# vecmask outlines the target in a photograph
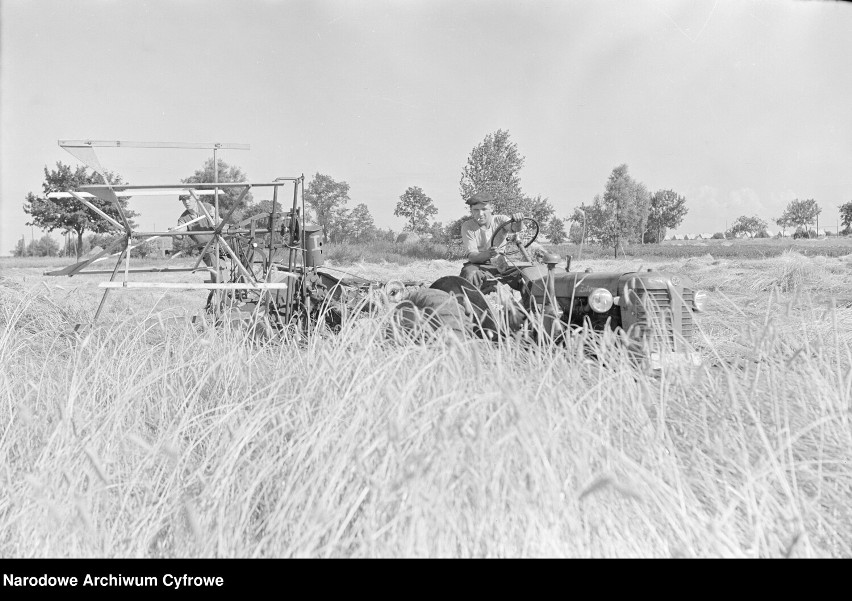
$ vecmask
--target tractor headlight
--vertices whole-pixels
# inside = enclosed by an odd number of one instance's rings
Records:
[[[597,288],[591,292],[588,298],[588,304],[595,312],[604,313],[610,310],[613,305],[613,298],[611,293],[605,288]]]
[[[708,297],[707,292],[702,290],[698,290],[694,292],[693,304],[695,309],[700,312],[704,311],[706,307],[707,297]]]

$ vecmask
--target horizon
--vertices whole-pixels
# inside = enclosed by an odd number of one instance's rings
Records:
[[[418,186],[436,202],[437,220],[446,224],[466,213],[457,184],[471,150],[497,129],[507,130],[526,162],[519,175],[525,195],[547,197],[561,219],[602,191],[613,167],[626,162],[632,176],[653,191],[671,189],[687,198],[688,215],[671,234],[717,233],[741,215],[756,215],[771,225],[793,199],[814,198],[821,207],[820,230],[839,226],[839,206],[852,199],[852,110],[852,73],[843,60],[852,50],[852,7],[840,2],[538,2],[421,2],[259,1],[217,4],[215,14],[204,14],[205,2],[159,0],[129,4],[97,0],[28,2],[13,0],[0,4],[0,201],[2,205],[0,256],[8,256],[21,236],[40,238],[21,208],[29,191],[41,196],[44,166],[81,164],[56,144],[59,139],[246,143],[251,151],[220,151],[218,156],[257,183],[280,176],[321,173],[350,184],[350,208],[366,203],[378,227],[400,231],[405,221],[392,215],[397,201],[409,186]],[[132,184],[175,184],[201,167],[213,152],[98,148],[101,164]],[[132,203],[140,229],[173,227],[180,212],[174,200],[152,197]],[[254,189],[255,201],[267,196]]]

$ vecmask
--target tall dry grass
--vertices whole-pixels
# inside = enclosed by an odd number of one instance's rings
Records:
[[[638,369],[610,335],[574,341],[563,347],[490,344],[445,333],[421,344],[388,342],[381,319],[354,321],[339,333],[258,346],[240,330],[203,329],[181,320],[165,323],[160,313],[108,311],[102,327],[75,335],[68,325],[93,311],[71,295],[62,303],[40,286],[0,285],[0,452],[4,458],[0,479],[0,555],[7,557],[280,557],[725,556],[851,556],[852,512],[847,505],[852,489],[850,308],[820,302],[820,286],[850,281],[841,258],[820,263],[802,256],[775,261],[715,265],[713,257],[665,265],[715,290],[696,346],[705,360],[701,369],[668,369],[655,376]],[[753,291],[759,274],[770,289]],[[601,261],[595,270],[620,266]]]

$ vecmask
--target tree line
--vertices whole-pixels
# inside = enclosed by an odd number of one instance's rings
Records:
[[[793,229],[793,238],[811,238],[819,236],[815,226],[818,222],[822,209],[814,199],[796,199],[790,201],[781,215],[772,220],[781,230],[782,235],[786,235],[787,229]],[[725,233],[725,237],[731,238],[741,236],[756,238],[764,238],[769,237],[768,228],[768,222],[755,215],[749,216],[744,215],[737,218]],[[839,206],[840,212],[840,222],[843,227],[837,234],[852,235],[852,200]]]
[[[459,193],[462,200],[477,192],[488,191],[495,196],[494,214],[522,213],[537,220],[542,233],[552,244],[590,242],[612,248],[616,256],[626,244],[661,243],[668,230],[679,227],[688,211],[685,197],[669,189],[660,189],[652,194],[645,185],[632,177],[626,164],[616,166],[609,175],[602,193],[574,208],[570,216],[558,217],[548,198],[524,193],[519,175],[525,161],[507,130],[498,130],[489,134],[472,149],[461,172]],[[48,231],[61,230],[77,236],[77,257],[85,248],[83,233],[90,232],[89,245],[110,243],[110,224],[74,198],[49,199],[49,193],[70,190],[79,190],[81,186],[106,183],[100,175],[57,162],[55,170],[44,169],[43,195],[27,193],[23,211],[32,217],[28,224]],[[396,231],[377,228],[366,202],[351,206],[350,184],[317,171],[303,190],[308,219],[321,227],[328,242],[335,243],[367,243],[378,240],[395,241]],[[443,243],[459,238],[462,224],[469,216],[465,214],[445,224],[435,220],[438,211],[432,198],[419,186],[411,185],[399,197],[393,214],[406,220],[403,230]],[[271,200],[254,201],[251,192],[240,198],[238,189],[226,188],[219,197],[220,210],[227,212],[234,208],[234,221],[271,211]],[[822,211],[813,199],[801,200],[795,199],[775,222],[780,227],[805,231]],[[756,216],[740,216],[723,236],[761,236],[766,231],[767,223]],[[16,255],[59,253],[58,244],[43,239],[26,245],[22,239],[11,252]],[[247,182],[247,175],[239,168],[218,158],[218,182]],[[212,158],[180,183],[208,183],[214,180],[214,164]],[[120,220],[117,208],[104,200],[93,198],[89,201],[116,220]],[[852,229],[852,205],[851,201],[840,207],[846,234]],[[139,216],[127,206],[127,199],[119,198],[124,217],[135,227],[134,218]],[[113,185],[126,184],[119,176],[105,171],[106,180]],[[137,253],[147,252],[143,245]]]

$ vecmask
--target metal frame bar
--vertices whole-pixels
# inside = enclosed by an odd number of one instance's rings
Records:
[[[86,206],[90,208],[104,218],[109,222],[120,230],[125,230],[124,226],[119,223],[114,219],[101,210],[93,204],[88,201],[79,195],[74,191],[68,191],[71,195]]]
[[[120,265],[123,257],[126,254],[129,258],[129,251],[126,238],[125,240],[125,245],[120,255],[112,272],[109,283],[112,284]],[[106,289],[101,299],[92,321],[93,326],[97,320],[105,304],[110,289]]]
[[[246,268],[229,243],[224,239],[223,230],[240,201],[255,187],[273,187],[275,197],[269,225],[266,229],[256,229],[253,220],[250,228],[229,230],[228,234],[266,234],[270,236],[270,248],[273,243],[276,202],[279,185],[292,181],[294,185],[290,230],[291,239],[298,209],[299,187],[304,187],[304,175],[293,177],[280,177],[271,182],[218,182],[218,149],[250,150],[249,144],[116,141],[118,140],[58,140],[59,145],[102,176],[104,170],[94,150],[98,147],[165,148],[182,149],[207,149],[213,151],[214,170],[212,183],[149,185],[109,184],[87,186],[81,189],[94,193],[96,197],[113,203],[120,217],[120,221],[110,216],[77,193],[72,193],[76,199],[105,219],[110,225],[123,233],[123,237],[96,256],[53,274],[62,275],[111,273],[110,281],[98,284],[105,289],[92,323],[97,320],[105,304],[109,290],[117,288],[158,288],[228,290],[259,290],[262,296],[266,290],[286,290],[288,316],[294,296],[293,282],[268,282],[271,272],[264,273],[266,282],[258,282],[258,277]],[[167,231],[134,232],[120,203],[118,195],[133,196],[127,192],[156,189],[190,194],[194,198],[202,216]],[[134,247],[132,240],[186,235],[188,226],[206,217],[215,227],[211,230],[193,230],[193,233],[211,235],[194,267],[172,269],[166,268],[130,269],[130,252]],[[196,271],[212,243],[215,247],[214,257],[215,273],[221,275],[220,262],[220,246],[228,254],[235,267],[245,279],[244,283],[224,283],[217,281],[200,283],[136,282],[129,281],[129,273],[183,272]],[[219,197],[221,189],[242,187],[238,200],[222,220],[220,211]],[[82,270],[95,261],[101,260],[119,245],[123,245],[112,272],[99,270],[88,272]],[[211,190],[214,198],[213,216],[207,209],[196,192]],[[293,272],[295,265],[294,248],[290,247],[289,271],[283,274],[298,281],[299,276]],[[123,260],[125,264],[123,282],[114,281]]]
[[[202,188],[204,189],[213,188],[217,186],[221,188],[245,186],[258,187],[270,187],[282,185],[282,182],[291,181],[300,181],[304,176],[296,177],[283,177],[279,179],[282,181],[266,182],[217,182],[219,183],[207,182],[174,184],[141,185],[117,184],[112,186],[99,184],[94,184],[81,187],[82,190],[93,190],[109,188],[120,191],[135,190],[163,189],[165,194],[170,190],[177,190]]]
[[[119,288],[154,288],[177,289],[202,289],[225,290],[238,290],[242,289],[253,290],[280,289],[289,289],[293,287],[287,282],[273,283],[199,283],[177,282],[120,282],[108,281],[110,282],[100,282],[99,287],[108,289]],[[294,273],[292,277],[298,277]]]
[[[220,143],[216,142],[204,143],[160,142],[151,142],[108,140],[58,140],[59,147],[118,147],[151,148],[194,149],[225,149],[250,150],[250,144]]]

